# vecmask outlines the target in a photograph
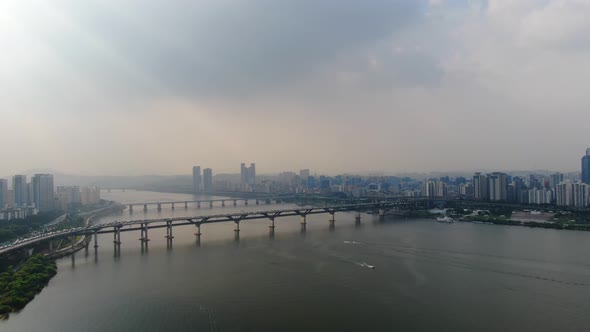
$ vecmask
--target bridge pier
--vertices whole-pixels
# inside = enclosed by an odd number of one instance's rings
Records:
[[[248,201],[246,198],[244,201],[244,205],[247,206],[248,206]]]
[[[146,211],[148,210],[147,204],[144,204],[144,206],[143,210]]]
[[[185,201],[184,204],[184,208],[187,209],[188,209],[188,202]]]
[[[201,201],[197,201],[197,208],[199,208],[200,210],[201,206]]]
[[[133,211],[133,205],[129,205],[129,212],[132,213]]]
[[[382,218],[385,216],[385,210],[383,209],[379,209],[379,217]]]
[[[95,251],[99,246],[98,247],[97,236],[97,231],[95,230],[93,235],[94,239],[94,245]]]
[[[198,237],[196,238],[200,238],[201,234],[202,236],[201,229],[201,225],[200,223],[196,223],[195,225],[197,229],[196,233],[193,233]]]
[[[306,219],[306,215],[302,214],[300,214],[301,222],[300,221],[301,227],[301,232],[303,235],[306,231],[306,226],[307,224]]]
[[[171,203],[171,209],[174,210],[175,208],[175,203]]]
[[[269,217],[270,221],[269,228],[274,230],[275,226],[275,218],[273,217]]]
[[[256,199],[255,202],[256,205],[259,205],[259,199]]]
[[[142,242],[142,246],[144,242],[148,242],[149,241],[148,234],[148,228],[146,223],[141,223],[140,226],[140,231],[141,235],[139,240]]]
[[[119,245],[121,244],[120,235],[120,226],[114,226],[114,244]]]
[[[233,200],[233,206],[237,206],[237,200]]]
[[[335,220],[335,211],[330,211],[329,214],[329,222],[330,226],[334,226]]]
[[[172,234],[172,223],[171,221],[167,221],[166,223],[167,235],[165,237],[169,240],[173,239],[174,238]]]
[[[238,220],[233,222],[235,222],[235,225],[234,232],[239,233],[240,231],[240,221]]]
[[[302,225],[306,225],[306,215],[301,215],[301,223]]]
[[[222,200],[222,207],[225,207],[225,200]]]
[[[355,225],[360,225],[361,221],[361,213],[359,212],[357,212],[355,218]]]
[[[160,211],[162,210],[161,203],[158,203],[157,206],[157,210]]]
[[[212,208],[213,208],[213,201],[210,201],[209,203],[209,207]]]

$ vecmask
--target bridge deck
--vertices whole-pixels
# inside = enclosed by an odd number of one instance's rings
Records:
[[[145,219],[122,221],[117,221],[108,223],[70,229],[58,233],[43,235],[33,239],[29,239],[7,248],[0,249],[0,255],[15,250],[28,247],[47,240],[66,237],[141,230],[141,227],[154,228],[172,227],[186,225],[198,225],[210,223],[229,222],[234,222],[238,223],[245,220],[264,219],[272,219],[281,217],[296,216],[303,216],[327,213],[333,214],[337,212],[356,211],[364,211],[372,209],[382,209],[400,207],[414,206],[428,202],[430,199],[399,199],[399,200],[331,206],[321,207],[306,207],[248,212],[244,211],[224,214],[189,216],[167,218]]]

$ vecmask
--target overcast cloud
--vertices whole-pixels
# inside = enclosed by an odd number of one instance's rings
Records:
[[[394,1],[319,0],[83,1],[70,0],[40,1],[5,0],[0,3],[0,130],[3,141],[0,174],[6,175],[32,168],[49,168],[78,174],[188,174],[192,165],[211,167],[217,172],[238,172],[239,162],[256,162],[260,173],[306,168],[325,173],[365,171],[405,172],[488,169],[531,169],[578,170],[581,155],[590,144],[590,19],[590,2],[584,0]]]

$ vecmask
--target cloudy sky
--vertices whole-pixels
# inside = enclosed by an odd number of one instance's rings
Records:
[[[43,1],[4,0],[0,2],[0,126],[2,152],[0,174],[6,175],[34,168],[49,168],[76,174],[188,174],[192,165],[211,167],[218,172],[239,172],[239,162],[256,162],[259,173],[306,168],[323,173],[366,171],[407,172],[489,169],[533,169],[578,170],[581,157],[590,141],[590,0],[416,0],[396,1],[374,0],[111,0],[65,0]]]

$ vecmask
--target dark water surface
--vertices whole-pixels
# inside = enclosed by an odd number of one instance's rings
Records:
[[[302,234],[298,218],[277,218],[275,236],[270,235],[266,220],[242,222],[239,240],[234,238],[233,224],[204,225],[200,246],[195,239],[193,227],[176,227],[172,248],[167,248],[163,230],[150,231],[149,251],[142,252],[137,233],[122,233],[121,257],[114,257],[111,236],[100,236],[97,257],[92,249],[58,261],[58,274],[42,292],[21,312],[0,323],[1,331],[383,331],[590,331],[590,233],[459,223],[449,225],[421,219],[407,220],[363,215],[362,226],[355,227],[353,214],[336,214],[336,228],[328,228],[328,215],[309,216],[307,230]],[[166,209],[159,213],[155,209],[106,217],[99,221],[138,219],[162,216],[200,215],[241,210],[282,209],[291,205],[251,206]],[[186,195],[127,192],[102,195],[108,199],[130,202],[192,198]],[[374,265],[376,269],[368,269],[363,263]]]

